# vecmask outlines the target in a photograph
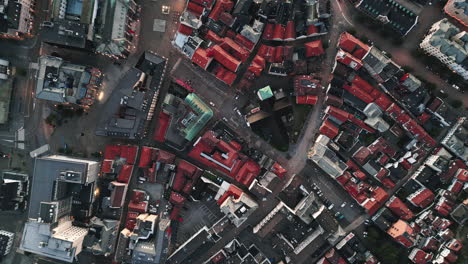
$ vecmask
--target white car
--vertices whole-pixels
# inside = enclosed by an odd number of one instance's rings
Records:
[[[215,104],[214,103],[210,101],[209,104],[214,107],[215,107]]]
[[[345,202],[341,205],[341,209],[342,208],[346,206],[346,202]]]

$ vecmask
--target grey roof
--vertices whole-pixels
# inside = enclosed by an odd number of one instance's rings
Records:
[[[432,34],[428,36],[430,44],[435,47],[440,49],[440,52],[453,59],[457,64],[461,64],[467,59],[468,55],[468,38],[467,33],[462,31],[452,24],[446,19],[443,19],[433,26],[439,25],[436,29]]]
[[[393,29],[403,35],[406,35],[413,27],[417,23],[418,17],[415,13],[408,9],[408,7],[402,5],[396,1],[392,0],[363,0],[356,6],[375,19],[382,21],[388,25]]]
[[[69,63],[58,57],[50,56],[41,56],[38,61],[39,67],[37,75],[36,90],[36,98],[63,103],[65,102],[76,103],[86,95],[87,87],[91,78],[91,76],[86,66],[78,65]]]
[[[28,217],[36,219],[38,217],[41,201],[49,201],[53,200],[54,181],[58,178],[61,172],[72,170],[70,171],[80,172],[84,175],[87,175],[88,164],[84,162],[81,162],[77,159],[73,159],[61,160],[56,158],[60,156],[50,156],[42,158],[37,158],[35,161],[31,194],[30,199],[30,203]]]
[[[183,263],[187,263],[188,260],[195,260],[197,256],[204,253],[215,244],[211,238],[210,233],[209,235],[208,230],[205,225],[204,228],[201,229],[187,241],[176,250],[173,254],[168,257],[168,263],[174,264]]]
[[[132,260],[132,264],[151,264],[158,263],[154,261],[156,257],[156,252],[154,243],[150,242],[143,242],[139,241],[136,245],[133,251]]]
[[[41,33],[44,42],[60,45],[78,48],[86,48],[86,41],[88,30],[88,25],[74,21],[66,20],[62,20],[58,19],[60,20],[56,20],[47,26],[43,26],[41,29]]]

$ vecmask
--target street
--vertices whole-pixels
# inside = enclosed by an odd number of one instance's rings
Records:
[[[153,122],[148,130],[148,136],[139,142],[132,142],[96,136],[94,131],[104,105],[123,74],[133,67],[143,52],[149,50],[168,58],[166,77],[163,82],[155,112],[160,111],[163,97],[170,85],[172,79],[190,80],[195,92],[204,102],[213,104],[214,117],[210,123],[225,119],[226,123],[249,147],[257,149],[278,162],[288,170],[285,177],[266,199],[258,201],[259,207],[240,227],[232,229],[207,251],[200,253],[198,259],[194,259],[192,263],[202,263],[244,231],[249,230],[269,214],[278,203],[278,194],[287,187],[293,177],[299,177],[309,187],[316,185],[330,202],[334,204],[333,213],[339,212],[345,217],[340,223],[346,233],[360,227],[369,217],[344,189],[333,179],[315,165],[307,161],[307,153],[317,137],[322,120],[321,115],[324,109],[324,90],[319,95],[319,99],[307,117],[296,144],[288,153],[278,151],[252,131],[247,125],[243,117],[234,110],[240,108],[249,98],[242,94],[238,100],[236,90],[227,86],[209,73],[194,65],[182,54],[173,47],[171,42],[178,24],[174,22],[185,7],[186,0],[143,0],[141,4],[141,23],[136,50],[128,59],[117,65],[109,58],[85,51],[68,49],[42,43],[40,35],[24,41],[1,40],[0,58],[7,58],[17,69],[24,69],[28,72],[23,76],[17,76],[12,100],[10,124],[0,130],[0,145],[4,148],[13,151],[15,147],[16,131],[21,128],[25,128],[26,146],[24,150],[16,150],[26,155],[28,168],[32,171],[32,160],[27,157],[27,152],[49,143],[53,153],[66,146],[76,154],[89,157],[93,152],[100,151],[108,144],[129,143],[141,146],[146,145],[168,150],[167,146],[152,140],[152,132],[157,122]],[[44,119],[56,110],[52,103],[34,99],[35,71],[30,66],[36,62],[39,56],[53,54],[73,63],[92,66],[102,69],[105,76],[100,92],[104,95],[84,115],[67,118],[63,124],[54,128],[45,123]],[[411,54],[431,25],[441,18],[441,12],[435,6],[424,9],[420,15],[421,19],[418,25],[402,46],[398,46],[353,19],[354,8],[346,1],[331,0],[332,12],[331,24],[327,37],[330,39],[319,75],[322,87],[328,87],[337,49],[336,48],[339,36],[342,32],[351,28],[368,37],[379,48],[393,55],[392,59],[402,66],[411,66],[415,75],[435,84],[452,98],[461,99],[468,107],[468,96],[460,93],[431,71]],[[36,19],[35,32],[48,15],[49,1],[39,0],[38,5],[40,10]],[[166,20],[165,32],[154,31],[154,19]],[[172,152],[202,168],[202,164],[192,160],[184,153]],[[171,6],[171,14],[162,14],[161,5]],[[397,189],[411,177],[407,176],[397,184]],[[135,176],[130,184],[130,189],[137,185]],[[131,199],[127,196],[126,203]]]

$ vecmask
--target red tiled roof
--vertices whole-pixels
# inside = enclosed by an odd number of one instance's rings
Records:
[[[132,190],[131,200],[135,202],[135,203],[139,203],[145,200],[146,192],[142,190],[139,190],[136,189]]]
[[[273,39],[274,25],[275,24],[269,23],[268,24],[267,23],[263,32],[262,38],[266,40],[271,40]]]
[[[375,88],[366,81],[358,75],[356,74],[352,80],[350,81],[354,84],[363,90],[367,93],[371,93],[374,89]]]
[[[257,162],[252,161],[254,160],[249,160],[241,167],[239,171],[235,177],[235,180],[242,184],[246,186],[250,186],[250,185],[255,178],[260,174],[261,169]]]
[[[211,40],[213,42],[217,44],[219,44],[224,40],[214,32],[212,30],[208,30],[207,35],[206,33],[205,37],[207,40]]]
[[[372,215],[379,209],[380,205],[373,199],[367,199],[361,204],[363,208],[364,207],[369,215]]]
[[[429,263],[432,258],[432,254],[429,254],[420,249],[416,248],[414,248],[411,252],[409,256],[409,258],[413,263],[418,264],[425,264]]]
[[[434,199],[435,197],[433,193],[433,192],[426,188],[425,188],[421,191],[417,191],[419,192],[414,195],[410,195],[407,199],[414,205],[423,208],[427,207]]]
[[[351,160],[348,160],[346,163],[346,164],[351,170],[355,171],[359,169],[357,165]]]
[[[381,181],[384,186],[388,189],[393,189],[396,185],[390,178],[386,178]]]
[[[197,4],[193,2],[189,1],[187,5],[187,9],[191,12],[197,16],[199,16],[203,13],[205,9],[204,7]]]
[[[288,60],[292,61],[293,59],[294,51],[294,47],[289,45],[285,46],[284,45],[283,56],[284,60]]]
[[[382,167],[377,174],[376,176],[375,174],[375,178],[376,178],[381,181],[387,176],[388,176],[389,172],[389,170],[385,168]]]
[[[110,207],[117,208],[118,208],[122,207],[125,197],[127,189],[127,184],[120,183],[115,181],[114,181],[109,184],[113,187],[110,199]]]
[[[310,42],[306,43],[305,42],[306,52],[306,57],[317,56],[324,54],[325,52],[322,45],[322,41],[321,39]]]
[[[198,48],[194,53],[191,60],[196,64],[202,68],[202,69],[206,70],[210,64],[213,59],[212,57],[208,57],[208,54],[206,50],[201,48]]]
[[[360,147],[353,155],[354,160],[356,160],[356,162],[362,165],[365,163],[366,163],[367,159],[371,154],[370,150],[366,147]]]
[[[352,53],[353,56],[359,59],[362,59],[368,52],[368,50],[364,49],[358,49]]]
[[[437,110],[442,103],[442,100],[438,98],[435,98],[427,108],[434,112],[437,111]]]
[[[355,124],[362,128],[370,133],[374,133],[376,132],[375,129],[372,128],[365,124],[365,122],[357,118],[353,115],[350,116],[350,121]]]
[[[215,0],[190,0],[190,1],[202,6],[209,8],[211,7],[214,1]]]
[[[213,72],[217,78],[225,83],[230,86],[233,84],[237,76],[236,74],[219,65],[218,66]]]
[[[133,165],[125,164],[122,167],[120,172],[117,178],[117,181],[125,183],[128,183],[130,179],[132,172],[133,169]]]
[[[412,165],[405,159],[406,160],[403,160],[400,164],[407,170],[411,169]]]
[[[172,185],[172,189],[179,192],[183,190],[182,189],[186,182],[186,179],[184,175],[181,170],[178,170],[174,177],[174,180]]]
[[[277,46],[275,49],[274,55],[273,58],[273,62],[278,63],[279,63],[283,62],[284,58],[283,59],[284,47],[282,46]]]
[[[219,253],[209,260],[212,262],[215,263],[219,263],[225,259],[225,255],[220,251]]]
[[[241,62],[245,62],[248,58],[250,56],[250,52],[241,46],[229,37],[225,37],[220,45],[221,48],[230,53],[237,59],[243,61]]]
[[[459,168],[461,169],[458,169],[455,175],[455,176],[459,181],[463,182],[467,182],[468,180],[468,170],[463,168]]]
[[[187,26],[181,23],[179,26],[178,30],[181,34],[188,35],[188,36],[192,34],[193,30],[193,28]]]
[[[170,195],[170,202],[176,206],[182,206],[184,203],[186,199],[185,197],[180,194],[176,192],[172,191]]]
[[[242,62],[238,60],[228,53],[218,45],[214,45],[216,46],[211,47],[208,52],[208,56],[212,53],[213,53],[214,59],[228,69],[234,72],[236,72],[241,63]]]
[[[255,63],[259,65],[263,68],[267,67],[266,66],[266,63],[264,58],[258,55],[256,55],[252,61],[252,63]]]
[[[343,99],[333,95],[327,94],[325,98],[325,102],[327,105],[331,105],[337,107],[341,107],[343,103]]]
[[[318,28],[314,25],[309,25],[307,29],[307,36],[309,36],[319,33],[319,32]]]
[[[275,51],[275,47],[270,46],[263,44],[262,44],[259,49],[257,53],[257,55],[263,58],[268,61],[270,61],[273,56]]]
[[[179,215],[182,208],[183,207],[175,206],[172,210],[170,215],[170,219],[173,221],[175,221],[179,219]]]
[[[232,184],[231,184],[226,192],[224,192],[222,196],[218,199],[217,204],[220,205],[229,197],[231,196],[237,199],[242,195],[243,191],[236,186]]]
[[[385,111],[392,103],[392,102],[386,95],[382,94],[373,102],[376,104],[383,110]]]
[[[276,174],[279,178],[283,178],[284,176],[287,172],[287,170],[281,166],[278,162],[275,162],[271,169],[272,172]]]
[[[376,89],[374,89],[370,94],[373,99],[375,100],[380,97],[380,96],[382,93]]]
[[[240,45],[241,45],[247,49],[247,50],[252,51],[255,46],[255,43],[252,42],[244,36],[240,34],[237,34],[234,40],[234,41]]]
[[[431,115],[425,112],[424,112],[416,118],[422,123],[423,124],[424,124],[430,119]]]
[[[350,173],[351,172],[345,171],[343,175],[337,177],[336,179],[341,185],[345,185],[352,177]]]
[[[353,172],[353,175],[357,178],[361,180],[363,180],[367,179],[367,177],[365,173],[360,170],[356,170],[358,171]]]
[[[127,220],[125,225],[125,229],[126,228],[131,231],[133,231],[136,225],[136,220]]]
[[[343,85],[343,88],[361,100],[368,104],[374,101],[374,99],[367,93],[358,87],[353,84],[351,86],[347,85]]]
[[[368,46],[352,35],[347,32],[343,32],[340,36],[338,46],[348,52],[352,52],[356,49],[363,49],[368,50],[369,48]]]
[[[105,160],[102,162],[101,171],[103,173],[112,173],[113,171],[113,167],[112,169],[113,164],[113,160]]]
[[[116,145],[107,145],[104,152],[104,159],[109,160],[115,160],[119,155],[120,157],[121,150],[120,146]]]
[[[323,134],[332,139],[336,137],[338,135],[339,129],[329,121],[327,120],[325,120],[320,128],[320,133]]]
[[[171,118],[170,115],[167,114],[162,111],[160,111],[159,114],[158,122],[155,128],[154,134],[153,135],[153,139],[160,142],[164,142],[165,140],[166,133],[170,123]]]
[[[262,71],[263,71],[263,68],[259,65],[253,62],[252,62],[248,69],[248,71],[254,72],[253,73],[258,77],[260,76]]]
[[[404,112],[397,104],[393,103],[386,109],[387,114],[391,116],[393,119],[397,119],[400,115],[404,113]]]
[[[137,203],[133,201],[130,201],[128,205],[128,210],[130,211],[142,213],[146,213],[148,206],[148,202],[146,201],[144,201]]]
[[[285,26],[284,26],[281,24],[275,24],[273,34],[273,40],[284,40],[285,30]]]
[[[139,162],[138,167],[142,168],[145,167],[149,167],[152,160],[152,154],[154,149],[150,147],[144,146],[143,145],[142,149]]]
[[[175,154],[166,151],[160,150],[158,150],[158,155],[156,159],[158,161],[164,163],[168,163],[170,164],[174,162],[175,158]]]
[[[409,220],[413,218],[414,216],[413,212],[409,209],[403,201],[397,197],[393,196],[387,201],[386,205],[393,213],[405,220]]]
[[[436,204],[434,209],[441,215],[444,216],[448,216],[449,214],[453,209],[453,207],[454,203],[450,201],[446,198],[445,197],[441,197]]]
[[[235,20],[233,16],[230,13],[224,12],[219,16],[219,20],[226,25],[230,27],[234,24]]]
[[[296,37],[296,33],[294,21],[288,21],[286,27],[284,38],[286,40],[294,40]]]
[[[234,4],[232,1],[228,0],[218,0],[215,5],[211,12],[210,11],[209,18],[210,18],[215,21],[217,21],[218,20],[220,15],[224,12],[229,11],[233,8]]]
[[[225,33],[225,37],[233,39],[234,37],[235,39],[236,34],[237,33],[230,29]]]
[[[124,158],[128,164],[134,164],[135,162],[138,149],[138,147],[134,146],[121,146],[121,158]]]
[[[318,96],[311,95],[308,95],[304,96],[296,96],[296,103],[299,104],[305,104],[314,105],[316,104],[318,100]]]
[[[350,114],[347,112],[339,108],[333,106],[329,106],[325,109],[325,113],[330,115],[342,122],[343,122],[347,121],[350,117]]]
[[[461,182],[455,179],[454,179],[447,189],[449,191],[454,194],[458,194],[463,188],[464,184]]]
[[[379,187],[378,187],[373,191],[372,196],[378,203],[382,203],[389,197],[387,193],[383,188]]]

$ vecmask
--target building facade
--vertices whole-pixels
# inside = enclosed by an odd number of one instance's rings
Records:
[[[21,40],[32,35],[32,28],[34,19],[33,16],[33,6],[36,2],[33,0],[7,0],[0,3],[0,38],[9,38]]]

